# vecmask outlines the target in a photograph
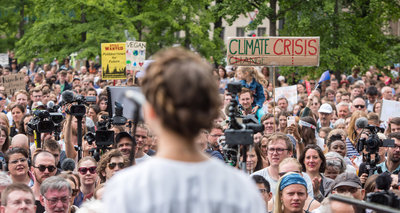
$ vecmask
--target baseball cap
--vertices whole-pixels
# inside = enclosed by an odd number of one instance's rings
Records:
[[[325,103],[321,105],[318,111],[318,112],[323,113],[331,114],[333,111],[333,110],[330,104]]]
[[[122,138],[129,138],[132,142],[133,140],[136,146],[136,143],[133,138],[129,133],[125,132],[121,132],[117,134],[115,139],[115,143],[118,144]]]
[[[360,179],[355,173],[351,173],[345,172],[336,177],[334,184],[332,189],[334,190],[337,188],[341,186],[348,186],[358,188],[362,188],[362,185]]]

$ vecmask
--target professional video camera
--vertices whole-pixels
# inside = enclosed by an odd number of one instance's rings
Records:
[[[109,116],[103,115],[102,117],[103,121],[98,122],[98,129],[95,133],[93,132],[88,132],[84,137],[87,142],[91,145],[94,142],[96,142],[97,149],[95,150],[90,150],[93,154],[93,156],[97,156],[100,150],[110,149],[110,144],[111,146],[114,142],[114,131],[110,131],[111,125],[125,125],[128,119],[123,116],[123,107],[119,102],[115,102],[115,114],[114,116],[110,118]]]
[[[232,165],[236,165],[238,150],[240,145],[253,145],[253,135],[258,132],[262,132],[264,129],[263,125],[259,124],[255,116],[250,115],[246,116],[242,116],[238,108],[237,95],[241,90],[242,86],[240,82],[232,82],[227,85],[228,92],[232,95],[229,107],[229,120],[230,118],[228,129],[224,130],[226,142],[223,147],[224,155],[226,161]],[[246,156],[245,154],[243,160],[246,161]],[[246,154],[246,151],[243,153]]]
[[[368,138],[362,138],[358,140],[357,145],[357,151],[363,153],[363,156],[366,160],[366,168],[368,171],[370,177],[376,170],[379,174],[382,173],[381,168],[376,167],[377,162],[379,162],[380,158],[378,153],[380,147],[394,147],[394,140],[388,139],[382,140],[378,137],[377,132],[383,132],[382,128],[374,126],[368,124],[368,120],[362,116],[361,118],[357,119],[355,123],[356,127],[365,130],[365,129],[369,130],[372,134],[369,134]],[[363,152],[364,148],[367,153]]]
[[[64,117],[61,112],[60,114],[58,111],[59,106],[55,105],[54,102],[50,101],[47,105],[47,110],[37,110],[33,111],[33,117],[27,124],[27,129],[28,133],[32,135],[35,132],[40,134],[41,133],[50,133],[54,132],[54,136],[56,140],[60,140],[61,124],[64,119]],[[37,138],[37,144],[39,148],[40,146],[40,136],[35,138]]]
[[[85,104],[90,102],[90,103],[94,101],[95,102],[96,97],[86,96],[87,97],[80,95],[76,95],[71,91],[67,90],[62,93],[62,100],[61,104],[63,105],[70,104],[74,104],[68,109],[66,109],[66,113],[77,117],[83,117],[86,113],[86,109]]]
[[[367,194],[367,201],[377,203],[385,206],[389,206],[395,208],[400,209],[400,200],[398,196],[389,190],[390,188],[390,184],[392,183],[392,179],[389,172],[384,172],[377,177],[376,182],[376,186],[379,191]]]

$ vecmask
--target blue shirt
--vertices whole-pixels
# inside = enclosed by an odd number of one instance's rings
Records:
[[[394,174],[398,174],[400,171],[400,165],[392,172],[389,171],[386,165],[386,161],[383,162],[377,165],[377,167],[381,167],[382,171],[382,172],[386,172],[386,171],[391,173]],[[377,174],[377,171],[375,171],[375,174]]]
[[[242,80],[240,81],[243,87],[250,89],[252,91],[254,99],[253,106],[257,105],[261,109],[265,100],[264,90],[262,85],[259,83],[253,78],[252,82],[249,84],[247,84],[245,80]]]

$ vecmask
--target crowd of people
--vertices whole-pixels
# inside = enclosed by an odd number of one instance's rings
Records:
[[[126,80],[107,81],[101,79],[101,67],[92,61],[79,68],[72,67],[68,58],[60,64],[56,63],[37,65],[35,60],[26,66],[22,66],[10,52],[10,67],[0,67],[0,75],[4,76],[19,72],[25,74],[25,89],[8,95],[4,86],[0,84],[0,158],[2,170],[0,177],[1,212],[15,212],[22,210],[29,212],[105,212],[313,212],[356,212],[357,207],[328,199],[333,193],[362,201],[367,201],[367,194],[383,190],[376,186],[376,180],[382,172],[391,178],[390,191],[399,194],[400,150],[400,117],[391,117],[387,120],[380,120],[383,100],[400,101],[399,67],[392,67],[384,72],[374,67],[360,74],[360,68],[355,66],[349,76],[342,73],[330,74],[329,80],[321,81],[307,77],[294,81],[297,86],[297,103],[291,103],[286,96],[274,97],[274,87],[289,86],[288,76],[275,76],[268,67],[212,67],[196,55],[179,48],[173,48],[159,53],[146,70],[144,77],[137,78],[135,73],[128,73]],[[140,86],[147,101],[143,106],[145,122],[137,125],[134,138],[131,125],[110,125],[115,137],[108,149],[97,149],[96,142],[87,141],[86,133],[98,130],[99,124],[113,116],[107,112],[108,97],[107,86]],[[232,101],[238,101],[238,107],[234,110],[237,117],[246,117],[263,126],[264,130],[253,135],[254,143],[246,148],[246,163],[227,166],[224,131],[229,128],[229,108]],[[64,104],[58,111],[64,115],[59,134],[52,132],[38,133],[32,122],[38,110],[46,110],[61,103],[64,90],[95,99],[94,103],[86,103],[86,113],[82,120],[82,135],[78,135],[78,118],[67,113],[68,105]],[[385,130],[376,134],[380,140],[393,139],[391,148],[380,146],[374,154],[368,147],[357,147],[358,141],[370,139],[374,133],[372,125]],[[240,82],[242,88],[235,98],[227,90],[229,82]],[[369,128],[360,127],[363,118],[368,122]],[[82,146],[78,148],[78,137],[82,137]]]

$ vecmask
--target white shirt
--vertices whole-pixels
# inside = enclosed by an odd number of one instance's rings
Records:
[[[266,213],[265,202],[262,200],[261,195],[254,183],[249,177],[237,170],[226,165],[219,160],[211,159],[201,162],[184,162],[165,159],[157,157],[153,157],[145,162],[122,171],[116,174],[107,184],[104,200],[106,205],[106,212],[118,213],[135,212],[168,213],[237,213],[241,212],[246,213]]]

